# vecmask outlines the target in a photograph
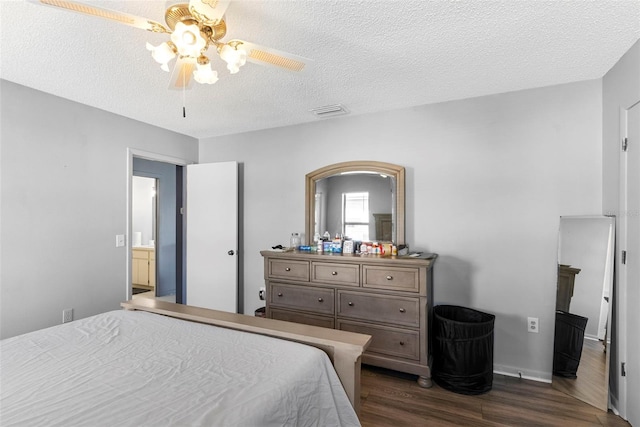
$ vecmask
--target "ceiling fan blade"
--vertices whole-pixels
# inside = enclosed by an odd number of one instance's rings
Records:
[[[223,17],[231,1],[229,0],[189,0],[189,10],[195,18],[202,22],[206,25],[210,26],[218,24]]]
[[[275,67],[295,72],[301,72],[306,71],[313,62],[312,60],[296,55],[241,40],[233,40],[227,43],[231,45],[236,44],[237,48],[245,50],[247,54],[247,60],[253,63]]]
[[[170,33],[171,31],[158,22],[141,17],[90,5],[80,2],[69,0],[27,0],[33,3],[84,14],[114,21],[127,25],[153,32],[162,33]]]
[[[191,89],[193,82],[192,76],[196,63],[196,59],[187,57],[178,57],[173,70],[168,88],[171,90],[178,90]]]

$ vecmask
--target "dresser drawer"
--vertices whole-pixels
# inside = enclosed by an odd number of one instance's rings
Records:
[[[270,310],[270,318],[280,320],[304,324],[329,328],[334,329],[335,325],[334,318],[317,315],[293,312],[287,310],[275,309],[276,308]]]
[[[338,323],[338,329],[353,332],[367,334],[372,336],[372,340],[366,352],[381,354],[413,360],[419,360],[420,356],[420,337],[419,332],[387,327],[378,326],[339,320]]]
[[[419,292],[419,269],[410,267],[391,267],[381,266],[363,265],[363,270],[362,285],[363,287],[404,291]]]
[[[394,324],[394,325],[414,327],[418,328],[420,324],[420,299],[417,297],[401,297],[385,295],[371,294],[362,292],[338,291],[338,316],[362,320]]]
[[[311,264],[311,281],[351,286],[359,286],[359,281],[360,269],[359,265],[355,264],[325,263],[313,262]]]
[[[331,315],[335,314],[334,305],[334,289],[319,288],[308,286],[298,286],[275,283],[271,283],[270,289],[271,305],[275,307],[282,307],[300,310],[311,311],[317,313]]]
[[[268,266],[268,278],[289,279],[303,281],[309,281],[309,262],[307,261],[284,260],[280,259],[269,259]]]

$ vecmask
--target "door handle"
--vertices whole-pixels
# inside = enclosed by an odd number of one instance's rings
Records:
[[[235,254],[234,250],[229,250],[228,253],[228,255],[233,256]]]

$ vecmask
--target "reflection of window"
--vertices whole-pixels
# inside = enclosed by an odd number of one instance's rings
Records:
[[[369,241],[369,192],[355,192],[353,193],[343,193],[343,234],[351,239],[359,241]]]

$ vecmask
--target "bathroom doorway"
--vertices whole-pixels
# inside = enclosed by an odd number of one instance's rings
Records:
[[[179,165],[132,156],[131,195],[131,254],[130,261],[132,298],[142,295],[172,302],[182,303],[182,217],[180,210],[182,203],[182,179],[183,167]],[[148,291],[137,295],[133,292],[141,292]],[[140,199],[135,195],[140,193]]]

